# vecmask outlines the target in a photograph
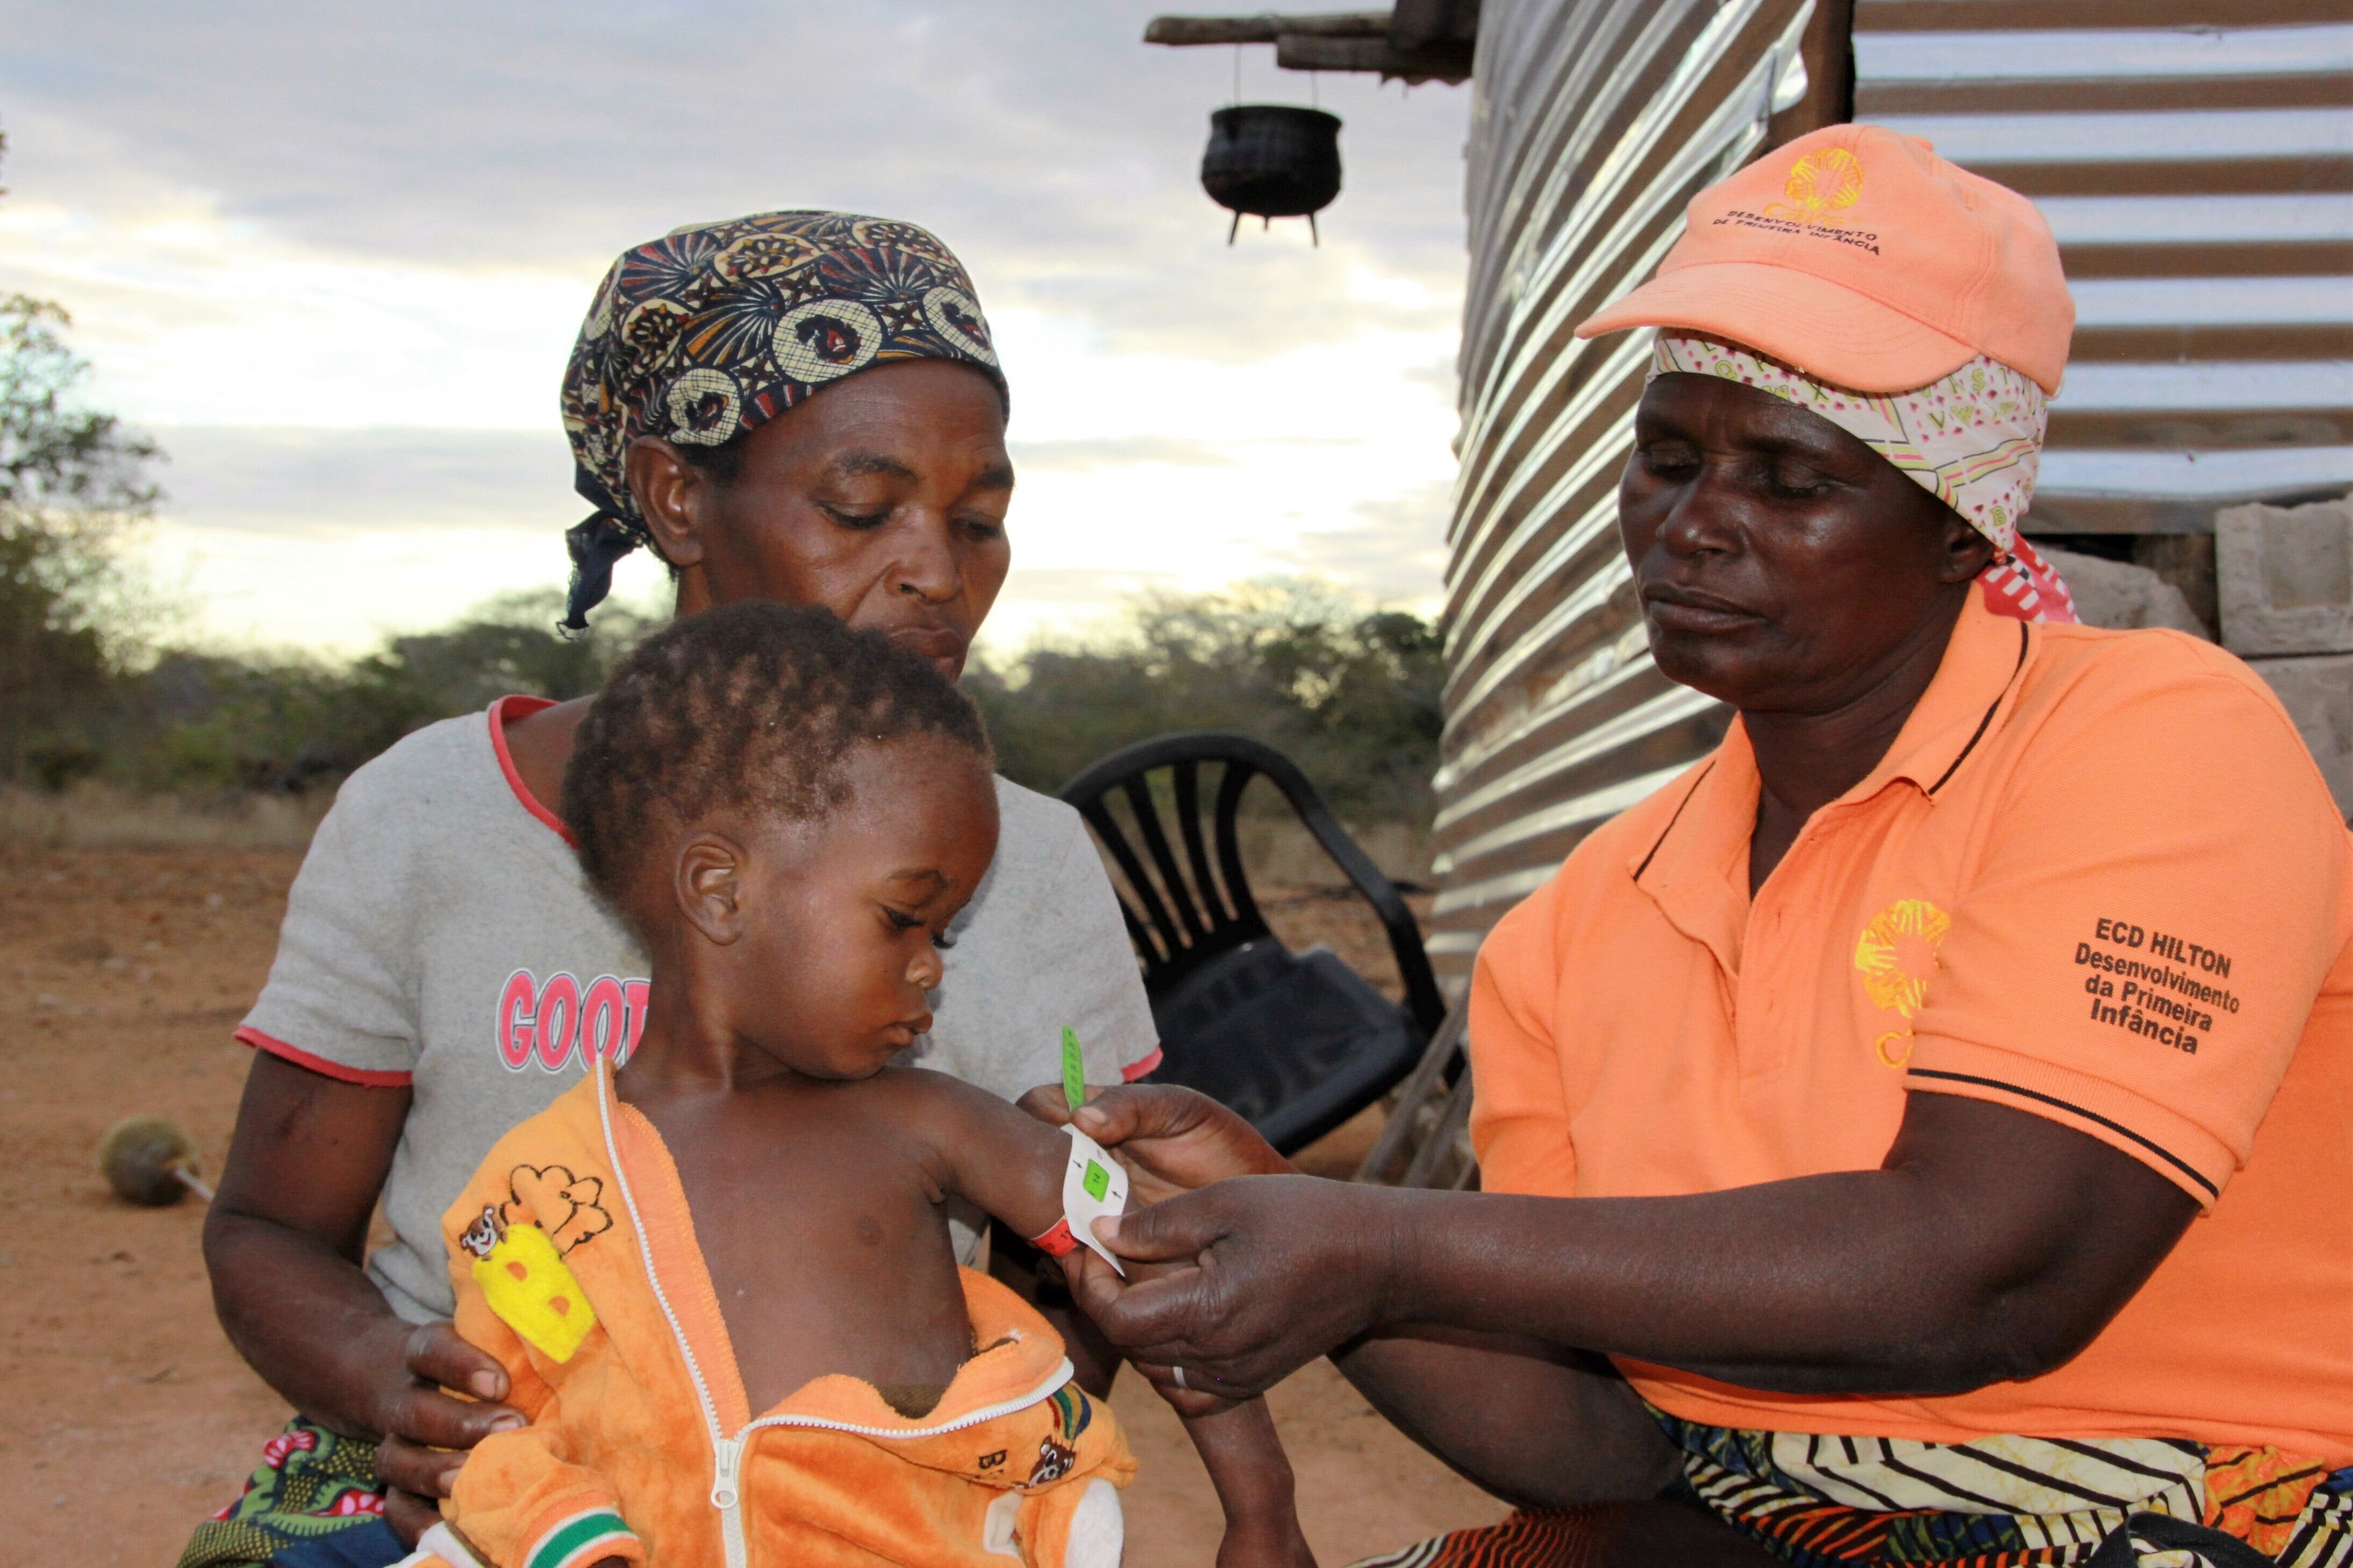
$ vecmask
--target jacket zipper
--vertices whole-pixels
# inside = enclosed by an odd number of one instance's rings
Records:
[[[741,1509],[741,1464],[747,1439],[742,1433],[733,1437],[716,1436],[714,1481],[709,1500],[720,1511],[725,1560],[731,1568],[742,1568],[747,1554]]]
[[[635,1234],[647,1279],[683,1359],[703,1414],[714,1457],[714,1479],[708,1500],[721,1515],[725,1568],[746,1568],[747,1550],[742,1518],[741,1465],[750,1434],[762,1427],[790,1426],[836,1431],[885,1439],[909,1439],[944,1435],[976,1426],[1033,1405],[1070,1381],[1075,1371],[1066,1356],[1044,1382],[1029,1394],[983,1408],[949,1422],[913,1430],[880,1428],[800,1415],[772,1415],[753,1420],[732,1437],[723,1432],[709,1386],[656,1272],[649,1240],[614,1137],[609,1100],[609,1069],[601,1060],[597,1066],[597,1103],[607,1153]]]
[[[609,1066],[602,1059],[596,1064],[597,1104],[607,1153],[635,1234],[647,1279],[688,1369],[713,1448],[714,1478],[710,1501],[722,1514],[725,1568],[746,1568],[746,1552],[740,1514],[740,1468],[743,1447],[741,1437],[731,1439],[723,1433],[709,1386],[656,1272],[649,1238],[614,1138],[610,1103]]]

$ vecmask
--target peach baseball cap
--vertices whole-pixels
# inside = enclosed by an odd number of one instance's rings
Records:
[[[1693,198],[1684,231],[1652,279],[1577,327],[1579,338],[1640,326],[1670,327],[1715,336],[1760,351],[1823,381],[1869,393],[1918,389],[1984,354],[2058,392],[2075,319],[2052,234],[2032,205],[2014,192],[1936,156],[1929,142],[1867,124],[1829,126],[1779,147]]]

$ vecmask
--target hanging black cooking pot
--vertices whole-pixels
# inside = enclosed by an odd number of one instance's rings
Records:
[[[1213,110],[1210,137],[1201,166],[1201,184],[1211,199],[1236,214],[1229,237],[1230,244],[1241,216],[1307,216],[1314,235],[1316,213],[1335,199],[1342,185],[1342,171],[1337,141],[1342,121],[1319,110],[1289,105],[1248,104]]]

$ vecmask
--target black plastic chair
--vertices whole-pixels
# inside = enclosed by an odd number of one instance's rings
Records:
[[[1196,731],[1165,736],[1118,751],[1084,770],[1059,793],[1082,814],[1122,874],[1121,906],[1143,970],[1165,1057],[1150,1079],[1195,1088],[1242,1113],[1279,1151],[1294,1152],[1377,1100],[1412,1069],[1446,1012],[1414,918],[1398,889],[1345,832],[1300,768],[1273,748],[1240,734]],[[1273,936],[1252,896],[1240,849],[1237,819],[1245,787],[1261,775],[1280,790],[1304,826],[1376,912],[1386,930],[1408,995],[1404,1006],[1391,1002],[1327,950],[1293,953]],[[1213,802],[1203,799],[1203,765],[1221,766]],[[1132,821],[1123,826],[1108,803],[1124,797]]]

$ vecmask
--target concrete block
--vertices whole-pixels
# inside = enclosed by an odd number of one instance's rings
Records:
[[[2194,614],[2182,592],[2148,567],[2042,546],[2038,549],[2066,581],[2083,623],[2110,629],[2166,627],[2181,630],[2205,640],[2213,641],[2213,631]]]
[[[2251,661],[2251,667],[2269,683],[2311,749],[2342,813],[2353,820],[2353,655],[2326,655],[2309,657],[2263,658]]]
[[[2142,535],[2133,540],[2132,559],[2135,563],[2150,569],[2182,594],[2192,614],[2208,628],[2219,627],[2216,585],[2216,548],[2211,531],[2196,533]]]
[[[2223,510],[2217,514],[2216,529],[2219,606],[2223,645],[2244,657],[2353,652],[2353,498],[2286,508],[2253,504]]]

